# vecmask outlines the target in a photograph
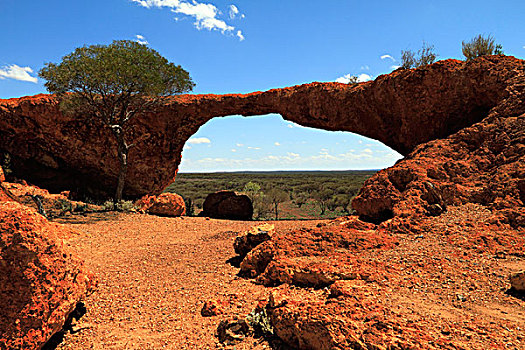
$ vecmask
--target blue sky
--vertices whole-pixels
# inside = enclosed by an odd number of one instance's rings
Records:
[[[0,98],[9,98],[46,92],[42,82],[35,74],[47,62],[58,62],[62,56],[83,45],[105,44],[117,39],[140,40],[189,71],[196,84],[195,93],[242,93],[317,81],[344,81],[347,74],[358,75],[363,81],[391,71],[398,63],[401,49],[419,49],[424,41],[434,46],[440,58],[461,58],[461,41],[470,39],[478,34],[493,35],[503,46],[505,53],[521,58],[525,57],[525,0],[491,1],[346,1],[342,0],[320,1],[271,0],[265,1],[243,0],[148,0],[36,1],[0,0],[0,23],[4,34],[0,38]],[[258,170],[293,169],[358,169],[381,168],[392,165],[400,156],[376,141],[348,133],[333,133],[301,127],[285,121],[278,114],[264,117],[231,117],[215,119],[204,125],[185,147],[181,171]]]

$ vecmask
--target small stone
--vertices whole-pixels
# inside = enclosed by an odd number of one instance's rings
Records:
[[[214,300],[207,300],[204,304],[201,310],[201,315],[204,317],[209,317],[216,316],[223,313],[218,302]]]
[[[243,341],[250,331],[249,327],[247,323],[244,319],[239,320],[222,320],[219,324],[217,331],[217,336],[220,342],[229,345],[234,345],[239,343]]]
[[[510,274],[510,278],[511,287],[520,292],[525,292],[525,270],[521,270],[521,271],[513,273]]]

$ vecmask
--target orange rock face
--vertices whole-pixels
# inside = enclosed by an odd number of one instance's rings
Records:
[[[0,202],[0,330],[0,348],[11,349],[38,349],[56,332],[61,329],[67,317],[75,308],[77,303],[85,298],[94,288],[94,278],[77,258],[73,257],[63,246],[61,238],[68,237],[75,233],[65,226],[49,222],[33,210],[18,203],[11,202]]]
[[[515,116],[521,104],[511,95],[523,83],[524,62],[513,57],[491,56],[468,62],[445,60],[417,70],[400,70],[378,77],[375,81],[352,85],[333,83],[315,83],[242,95],[183,95],[167,98],[163,107],[157,112],[138,116],[128,130],[131,142],[141,140],[130,152],[128,173],[125,195],[134,197],[160,193],[175,177],[184,144],[203,124],[215,117],[239,114],[247,116],[280,113],[284,119],[306,126],[330,130],[349,131],[376,139],[405,155],[410,154],[416,146],[432,140],[444,138],[480,121],[496,110],[503,117]],[[109,130],[84,116],[62,114],[54,97],[49,94],[0,101],[0,150],[11,153],[12,167],[16,175],[51,191],[70,190],[95,196],[112,195],[117,181],[118,167],[115,143]],[[477,139],[478,130],[472,129],[471,139]]]

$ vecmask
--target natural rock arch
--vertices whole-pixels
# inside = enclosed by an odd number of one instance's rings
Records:
[[[497,111],[516,115],[521,106],[512,93],[523,80],[524,62],[513,57],[489,56],[469,62],[445,60],[423,68],[408,70],[400,69],[369,82],[353,85],[334,83],[314,83],[241,95],[183,95],[167,98],[159,112],[143,114],[134,121],[133,132],[136,138],[148,137],[130,152],[130,165],[125,192],[127,196],[134,197],[161,192],[175,177],[184,144],[202,125],[212,118],[231,115],[247,116],[277,113],[287,120],[306,126],[330,130],[350,131],[378,140],[406,156],[419,145],[434,140],[444,138],[478,122]],[[114,152],[115,147],[108,131],[79,116],[70,116],[61,114],[56,100],[51,94],[0,101],[0,150],[11,153],[14,173],[27,180],[52,190],[70,189],[96,196],[111,194],[115,185],[118,168],[117,157],[100,155]]]

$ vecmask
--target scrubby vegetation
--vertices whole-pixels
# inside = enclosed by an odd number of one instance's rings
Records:
[[[376,171],[330,171],[292,172],[257,172],[235,173],[179,173],[175,182],[166,189],[167,192],[175,192],[183,197],[187,205],[191,203],[191,209],[187,208],[187,213],[193,213],[198,214],[202,209],[203,202],[208,194],[221,190],[231,190],[248,195],[254,205],[254,218],[261,220],[267,219],[328,218],[351,214],[352,210],[350,204],[352,198],[356,195],[366,179],[373,175]]]
[[[428,65],[434,63],[438,55],[435,52],[434,44],[430,46],[423,42],[422,48],[417,51],[417,53],[411,50],[401,50],[401,67],[407,69],[420,67]]]
[[[490,35],[486,37],[480,34],[468,42],[462,41],[462,52],[467,60],[471,60],[481,56],[487,55],[491,55],[504,54],[503,50],[502,45],[495,43],[495,39]]]

